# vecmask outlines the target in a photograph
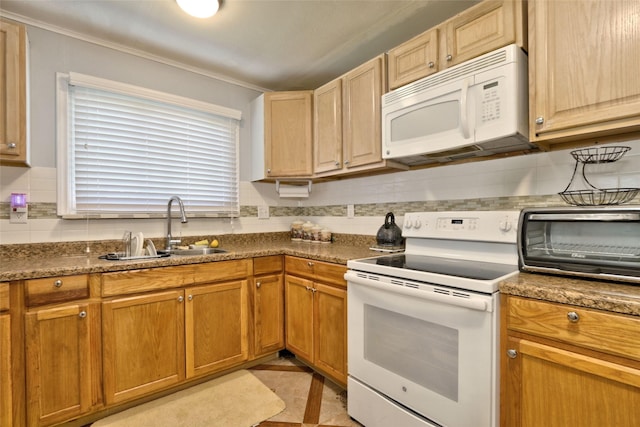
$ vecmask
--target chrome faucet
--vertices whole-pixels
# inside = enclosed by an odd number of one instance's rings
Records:
[[[171,251],[174,244],[178,244],[181,243],[181,239],[175,240],[172,238],[171,227],[171,209],[173,201],[177,201],[179,205],[181,217],[181,223],[186,223],[188,222],[185,211],[183,202],[180,197],[176,196],[172,196],[169,200],[167,206],[167,224],[166,247],[166,251]]]

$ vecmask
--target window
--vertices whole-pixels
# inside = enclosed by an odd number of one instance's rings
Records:
[[[73,73],[58,75],[58,214],[66,218],[83,217],[88,215],[129,217],[165,213],[168,199],[175,194],[181,197],[189,214],[195,216],[239,216],[238,169],[239,111],[133,86]]]

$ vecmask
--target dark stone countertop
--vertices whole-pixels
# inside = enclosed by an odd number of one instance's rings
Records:
[[[516,276],[501,283],[499,288],[501,293],[547,301],[632,315],[640,316],[640,284],[576,278],[565,276],[558,276],[547,274],[521,272]]]

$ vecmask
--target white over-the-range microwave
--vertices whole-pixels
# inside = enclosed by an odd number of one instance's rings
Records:
[[[404,86],[383,95],[382,110],[383,159],[391,159],[409,165],[418,165],[500,153],[533,149],[528,140],[528,101],[527,56],[518,46],[514,44],[483,55]]]

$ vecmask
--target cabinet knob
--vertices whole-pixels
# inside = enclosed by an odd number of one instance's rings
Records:
[[[184,301],[184,297],[183,296],[179,296],[177,300],[178,300],[178,302],[182,303]]]
[[[82,311],[78,314],[80,318],[86,318],[87,315],[86,311]]]
[[[312,289],[313,288],[309,286],[305,286],[305,287],[307,291],[311,291]]]
[[[345,160],[344,163],[345,165],[349,165],[350,163],[350,161],[349,160]]]
[[[55,281],[54,282],[54,286],[58,288],[59,288],[63,285],[63,281],[59,279]]]
[[[188,295],[188,301],[192,301],[193,299],[193,295]]]
[[[340,162],[336,161],[335,162],[335,166],[338,167],[340,166]]]
[[[570,322],[575,323],[579,321],[579,316],[577,312],[572,311],[567,313],[567,317]]]
[[[544,122],[544,118],[540,116],[535,119],[535,123],[538,125],[542,125]]]
[[[507,351],[507,355],[508,357],[513,359],[517,357],[517,351],[514,349],[508,349]]]
[[[267,169],[266,173],[267,171],[267,174],[269,174],[271,173],[271,169]]]
[[[256,287],[259,288],[261,287],[261,282],[259,281],[257,282],[256,283]]]
[[[428,64],[429,69],[430,68],[434,68],[435,67],[435,63],[432,61],[431,60]]]
[[[306,264],[308,264],[308,267],[313,267],[314,265],[314,263],[310,261]]]
[[[15,149],[17,145],[14,143],[8,143],[7,145],[9,149]]]
[[[450,54],[449,53],[446,57],[446,61],[449,62],[453,61],[452,60],[452,55]]]

